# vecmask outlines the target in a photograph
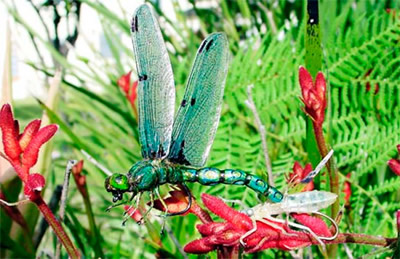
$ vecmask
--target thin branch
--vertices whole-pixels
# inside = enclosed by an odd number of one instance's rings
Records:
[[[59,212],[59,217],[60,223],[62,223],[65,215],[65,210],[67,197],[68,193],[69,181],[72,170],[72,167],[78,162],[75,160],[69,160],[67,163],[65,171],[63,187],[61,195],[60,205]],[[61,243],[60,241],[57,245],[55,254],[55,258],[60,258],[61,250]]]
[[[42,14],[41,16],[40,11],[37,7],[32,1],[33,0],[28,0],[29,4],[30,3],[34,10],[37,14],[40,21],[46,33],[47,38],[50,43],[52,41],[49,30],[44,20],[43,19]]]
[[[274,180],[272,170],[271,162],[269,157],[267,144],[266,139],[266,131],[264,126],[262,123],[256,108],[252,95],[251,91],[254,86],[252,84],[248,86],[247,91],[248,98],[245,102],[245,103],[249,109],[253,112],[255,118],[255,122],[258,128],[260,134],[262,145],[265,162],[268,174],[268,181],[269,185],[274,186]]]
[[[84,150],[82,149],[81,148],[81,153],[85,156],[87,160],[98,168],[102,171],[108,176],[111,176],[113,173],[103,165],[100,163]]]

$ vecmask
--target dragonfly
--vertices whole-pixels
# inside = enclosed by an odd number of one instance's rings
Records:
[[[225,82],[227,75],[230,56],[228,39],[224,33],[212,33],[201,44],[197,52],[187,83],[184,96],[174,120],[175,98],[175,88],[172,68],[157,20],[150,5],[142,4],[134,13],[131,25],[132,42],[139,82],[138,87],[139,138],[143,160],[139,161],[132,166],[127,174],[115,173],[105,179],[105,189],[113,194],[113,203],[112,207],[117,206],[116,202],[121,201],[124,193],[131,193],[130,203],[136,196],[136,209],[143,193],[149,193],[151,201],[149,212],[154,204],[154,193],[159,198],[166,210],[165,216],[170,216],[183,214],[191,207],[192,197],[186,182],[197,182],[203,185],[230,184],[246,186],[265,196],[274,202],[280,202],[283,197],[282,193],[270,185],[260,177],[249,174],[241,170],[230,169],[222,170],[204,166],[210,151],[216,132],[220,118]],[[180,212],[168,213],[167,207],[159,192],[159,186],[166,184],[180,184],[189,197],[188,206]]]

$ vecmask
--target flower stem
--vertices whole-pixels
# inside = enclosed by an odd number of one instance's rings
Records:
[[[330,191],[335,194],[339,195],[339,176],[333,159],[330,159],[327,164],[328,174],[329,172],[329,177]],[[322,127],[323,126],[316,123],[313,123],[313,127],[318,146],[321,156],[324,157],[328,154],[329,149],[328,151],[327,145],[324,138]],[[332,219],[336,217],[339,211],[339,199],[337,199],[333,205],[331,207],[331,213]]]
[[[329,244],[350,243],[361,244],[379,246],[383,247],[387,247],[392,245],[396,242],[397,238],[390,238],[379,236],[373,236],[364,234],[346,233],[341,233],[343,234],[339,234],[337,238],[331,241],[327,241],[326,243]]]
[[[55,217],[51,210],[50,209],[44,201],[40,195],[40,194],[35,192],[35,194],[30,197],[30,200],[38,207],[41,212],[43,216],[52,228],[56,235],[59,239],[65,248],[69,256],[74,259],[76,258],[80,258],[80,254],[71,241],[68,236],[65,232],[61,225]]]

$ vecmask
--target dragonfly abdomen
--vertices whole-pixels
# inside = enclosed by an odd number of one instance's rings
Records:
[[[248,174],[241,170],[237,170],[231,169],[221,170],[214,168],[202,168],[200,169],[187,169],[183,171],[183,180],[190,182],[197,182],[204,185],[228,184],[233,185],[242,185],[246,186],[259,193],[265,196],[274,202],[279,202],[283,199],[283,194],[259,177],[254,175]]]

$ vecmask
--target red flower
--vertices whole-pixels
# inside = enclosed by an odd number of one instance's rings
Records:
[[[58,129],[58,125],[48,125],[39,130],[41,122],[40,120],[35,120],[29,123],[22,134],[19,134],[19,130],[18,121],[14,120],[10,104],[6,104],[2,106],[0,113],[0,126],[2,133],[2,138],[4,149],[5,157],[11,164],[23,182],[28,185],[37,183],[38,178],[37,174],[33,174],[31,178],[28,170],[36,164],[40,147],[52,137]],[[39,186],[27,186],[28,193],[38,187]],[[44,177],[42,182],[40,183],[44,185]]]
[[[350,199],[352,192],[351,187],[351,183],[349,181],[345,181],[344,183],[344,187],[343,191],[345,194],[345,206],[348,207],[350,206]],[[346,178],[350,179],[351,175],[351,173],[348,173],[346,176]]]
[[[203,202],[208,209],[226,221],[222,223],[218,222],[211,222],[196,226],[203,238],[188,243],[184,248],[185,252],[198,254],[207,253],[215,249],[220,246],[229,247],[233,249],[238,249],[240,244],[240,238],[249,231],[253,229],[253,223],[251,218],[244,214],[233,209],[227,205],[222,200],[207,194],[203,194],[202,197]],[[309,233],[301,232],[292,230],[285,224],[273,222],[279,229],[263,223],[257,220],[257,230],[245,239],[246,245],[243,250],[247,253],[251,253],[263,250],[269,248],[275,248],[283,250],[289,250],[296,249],[318,243],[318,241],[314,240]],[[308,227],[318,235],[332,236],[325,222],[318,218],[313,217],[306,214],[291,214],[302,224]]]
[[[118,80],[117,83],[120,88],[124,91],[126,97],[130,103],[135,113],[137,119],[137,112],[135,104],[135,102],[137,98],[137,89],[138,81],[133,82],[131,86],[130,80],[132,71],[131,71],[126,74],[121,76]]]
[[[316,77],[315,84],[310,74],[304,67],[299,67],[299,82],[301,87],[302,95],[302,99],[305,105],[305,110],[308,115],[312,118],[314,122],[321,126],[324,120],[325,109],[327,104],[326,95],[326,83],[323,73],[319,72]]]
[[[396,159],[391,159],[387,162],[388,164],[388,165],[391,169],[396,175],[400,176],[400,160]],[[397,144],[397,148],[399,155],[400,153],[400,143],[398,146]]]
[[[300,184],[303,179],[312,171],[312,166],[309,162],[303,169],[300,164],[300,163],[296,161],[293,166],[293,170],[289,175],[287,179],[287,182],[292,185],[296,186]],[[310,191],[314,189],[314,184],[312,179],[311,181],[304,186],[301,191]],[[302,184],[301,187],[303,186]]]
[[[83,174],[82,173],[84,161],[82,160],[79,161],[79,162],[72,167],[72,173],[76,184],[79,191],[85,199],[86,197],[87,199],[88,195],[86,180],[86,176]]]
[[[169,191],[170,197],[163,199],[168,208],[168,213],[177,213],[182,211],[187,208],[189,200],[187,193],[181,190]],[[194,198],[192,196],[192,204],[186,213],[182,214],[182,216],[186,215],[190,213],[195,215],[204,223],[212,222],[210,215],[200,207]],[[165,211],[165,208],[159,200],[155,200],[154,207],[159,210]]]

